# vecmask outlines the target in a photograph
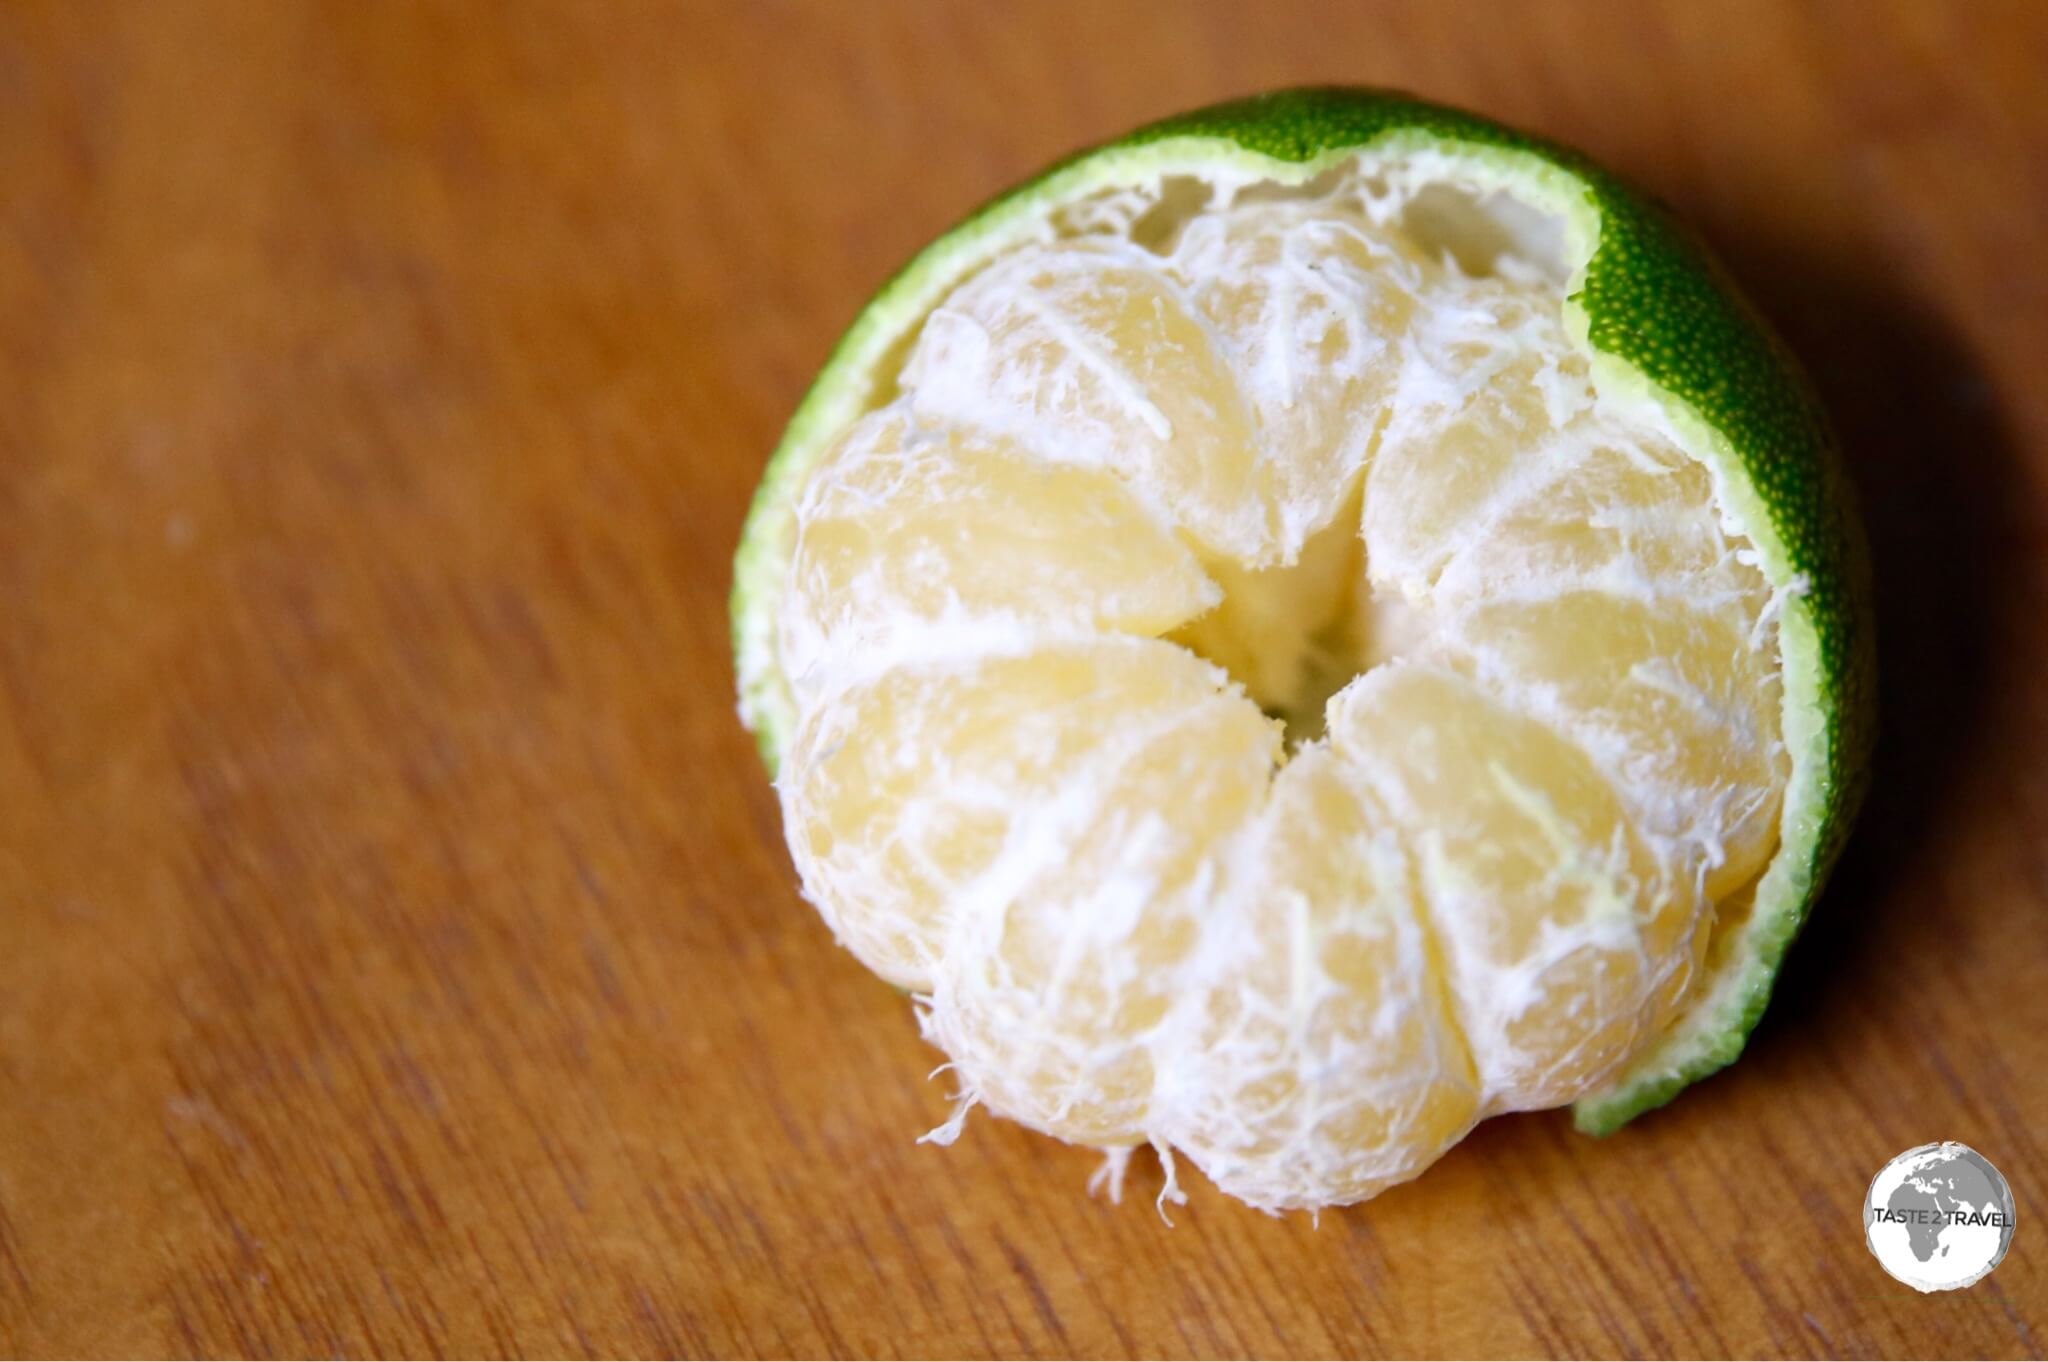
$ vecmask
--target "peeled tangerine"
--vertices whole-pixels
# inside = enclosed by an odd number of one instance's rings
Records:
[[[1722,903],[1742,894],[1771,856],[1786,771],[1770,596],[1745,543],[1725,527],[1708,473],[1659,430],[1604,403],[1563,325],[1561,291],[1526,268],[1472,276],[1338,194],[1220,206],[1195,214],[1156,249],[1110,234],[1036,244],[998,259],[953,292],[922,325],[890,398],[845,430],[804,486],[776,647],[801,716],[779,785],[803,885],[840,938],[873,969],[920,996],[928,1036],[950,1054],[966,1099],[1063,1138],[1115,1150],[1144,1142],[1189,1156],[1225,1190],[1266,1209],[1350,1203],[1417,1174],[1487,1114],[1568,1103],[1642,1051],[1689,998]]]

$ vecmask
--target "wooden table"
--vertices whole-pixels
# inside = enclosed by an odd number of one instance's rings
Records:
[[[10,4],[0,18],[0,1350],[12,1352],[914,1354],[2031,1353],[2048,1335],[2048,589],[2048,8],[2037,4],[1286,4],[334,5]],[[1851,448],[1882,570],[1887,733],[1876,796],[1842,873],[1742,1065],[1604,1143],[1547,1114],[1491,1122],[1420,1182],[1342,1214],[1267,1220],[1200,1186],[1172,1231],[1151,1214],[1159,1170],[1142,1160],[1120,1209],[1082,1194],[1094,1157],[983,1119],[950,1151],[912,1144],[948,1107],[902,1000],[839,951],[795,894],[772,795],[733,716],[724,595],[748,490],[807,379],[864,296],[915,247],[990,192],[1070,148],[1166,111],[1269,85],[1331,79],[1399,84],[1583,144],[1697,221],[1812,365]],[[1887,1156],[1941,1137],[1972,1143],[2009,1175],[2022,1223],[2006,1265],[1973,1291],[1925,1299],[1885,1278],[1860,1241],[1860,1197]]]

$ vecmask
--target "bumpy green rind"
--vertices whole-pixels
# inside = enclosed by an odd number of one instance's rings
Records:
[[[1699,244],[1649,201],[1577,153],[1469,114],[1382,90],[1320,88],[1275,92],[1170,118],[1068,159],[989,203],[906,267],[906,273],[1000,208],[1094,157],[1172,140],[1208,139],[1282,163],[1314,162],[1397,135],[1462,151],[1498,150],[1535,158],[1575,179],[1600,220],[1599,242],[1571,298],[1585,313],[1588,343],[1682,403],[1733,450],[1805,590],[1785,608],[1810,624],[1817,642],[1818,705],[1827,751],[1808,817],[1785,820],[1804,829],[1805,846],[1786,842],[1779,855],[1804,859],[1784,881],[1786,902],[1758,901],[1742,974],[1719,1029],[1697,1035],[1683,1053],[1662,1053],[1574,1106],[1576,1125],[1589,1133],[1606,1134],[1735,1059],[1766,1006],[1778,967],[1842,848],[1861,798],[1875,727],[1875,655],[1865,551],[1828,423],[1790,356]],[[736,566],[733,612],[736,646],[748,613],[763,608],[743,563]],[[843,340],[813,389],[813,398],[860,336],[873,304]],[[781,495],[765,476],[749,521],[774,514]],[[778,734],[756,732],[772,773]],[[785,452],[806,416],[801,407]]]

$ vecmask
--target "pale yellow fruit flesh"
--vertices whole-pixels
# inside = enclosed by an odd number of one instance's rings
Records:
[[[1272,796],[1241,850],[1239,873],[1247,880],[1245,943],[1217,962],[1191,1027],[1195,1038],[1175,1076],[1187,1097],[1176,1140],[1225,1189],[1260,1204],[1349,1203],[1412,1176],[1467,1132],[1478,1114],[1481,1087],[1456,1023],[1425,923],[1422,880],[1397,823],[1355,770],[1319,746],[1303,751],[1278,775]]]
[[[1631,827],[1613,791],[1583,753],[1539,723],[1514,713],[1467,681],[1409,664],[1391,663],[1340,695],[1330,722],[1332,749],[1370,781],[1418,859],[1427,911],[1446,959],[1455,1009],[1497,1106],[1539,1109],[1569,1100],[1668,1020],[1667,975],[1689,976],[1706,941],[1692,930],[1699,905],[1685,887],[1670,885]]]
[[[1528,270],[1469,277],[1360,196],[1210,206],[1152,250],[1118,238],[1058,241],[1013,252],[968,281],[928,319],[882,406],[845,433],[806,485],[778,637],[801,719],[778,786],[806,891],[848,946],[885,977],[914,990],[969,1099],[1072,1141],[1179,1147],[1232,1193],[1268,1208],[1352,1202],[1420,1172],[1486,1113],[1570,1102],[1643,1050],[1679,1012],[1713,947],[1717,910],[1738,914],[1774,848],[1785,777],[1773,601],[1704,470],[1652,421],[1604,399],[1565,328],[1559,290]]]
[[[1190,303],[1221,339],[1265,441],[1290,450],[1286,459],[1269,460],[1279,512],[1283,556],[1291,561],[1309,534],[1328,524],[1356,487],[1401,368],[1400,338],[1410,328],[1418,289],[1441,278],[1442,270],[1398,236],[1377,231],[1361,216],[1321,205],[1259,204],[1231,214],[1194,220],[1181,235],[1169,267]]]
[[[913,411],[933,422],[980,425],[1017,436],[1048,457],[1109,468],[1169,506],[1186,535],[1206,549],[1245,561],[1271,561],[1278,537],[1273,468],[1259,457],[1251,420],[1222,347],[1152,261],[1136,248],[1095,247],[1025,252],[993,267],[957,292],[930,320],[904,377]]]
[[[1213,608],[1221,596],[1190,550],[1109,472],[1044,461],[1003,437],[966,427],[924,427],[893,407],[865,418],[843,437],[806,488],[799,512],[802,528],[780,648],[794,689],[807,692],[815,679],[860,666],[860,659],[993,622],[1041,633],[1063,629],[1154,636]]]

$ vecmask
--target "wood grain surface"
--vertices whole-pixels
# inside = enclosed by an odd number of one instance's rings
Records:
[[[2033,3],[1016,4],[494,5],[140,1],[0,8],[0,1351],[205,1354],[2040,1354],[2048,1333],[2048,579],[2048,5]],[[863,298],[912,250],[988,194],[1079,144],[1211,98],[1304,80],[1393,83],[1582,144],[1697,222],[1809,362],[1846,438],[1877,545],[1887,726],[1874,805],[1742,1065],[1606,1142],[1577,1137],[1555,1113],[1490,1122],[1418,1183],[1317,1222],[1259,1217],[1200,1185],[1170,1231],[1151,1211],[1159,1170],[1141,1160],[1121,1208],[1083,1195],[1095,1157],[981,1118],[950,1151],[912,1143],[948,1110],[904,1001],[842,954],[795,893],[772,794],[734,717],[725,614],[730,557],[753,480],[805,384]],[[2020,1207],[2016,1246],[1986,1284],[1932,1299],[1891,1282],[1861,1244],[1860,1197],[1890,1154],[1942,1137],[1970,1142],[2009,1175]]]

